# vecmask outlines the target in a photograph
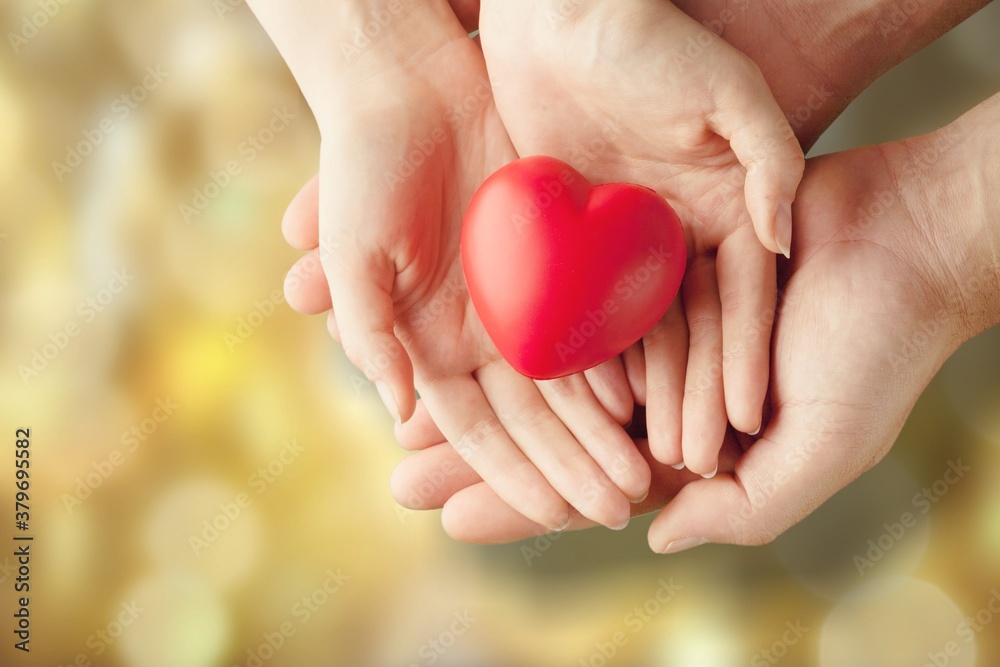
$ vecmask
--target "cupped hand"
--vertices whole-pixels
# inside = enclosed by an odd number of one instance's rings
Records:
[[[500,114],[520,155],[548,154],[568,161],[594,182],[630,181],[652,187],[669,200],[685,223],[690,258],[681,298],[644,340],[646,358],[645,391],[651,450],[656,459],[709,477],[715,473],[728,420],[741,433],[758,432],[767,384],[771,319],[761,315],[772,310],[776,294],[775,252],[787,253],[791,235],[791,206],[803,169],[802,149],[754,62],[668,2],[653,0],[576,4],[531,0],[499,0],[482,2],[481,37]]]
[[[655,551],[671,553],[709,542],[755,545],[769,542],[884,457],[890,449],[912,407],[941,364],[965,338],[986,326],[988,317],[969,325],[969,313],[980,313],[967,295],[997,281],[1000,265],[974,271],[979,277],[961,284],[956,277],[983,237],[975,233],[956,234],[951,226],[957,183],[979,182],[979,178],[936,179],[927,165],[948,151],[961,155],[977,136],[960,125],[927,137],[810,160],[796,209],[797,231],[793,260],[782,289],[775,335],[769,422],[757,441],[743,439],[714,478],[704,479],[654,466],[653,490],[647,503],[636,510],[666,505],[651,527],[648,541]],[[401,463],[394,477],[397,495],[414,494],[436,480],[432,499],[445,508],[444,524],[454,538],[475,542],[515,541],[545,531],[502,504],[472,472],[427,438],[428,447]],[[999,97],[991,114],[1000,115]],[[972,238],[962,246],[955,237]]]
[[[291,271],[286,289],[290,304],[306,313],[330,311],[329,326],[351,359],[374,384],[397,421],[406,421],[414,411],[416,386],[427,409],[456,450],[511,505],[552,530],[564,526],[572,506],[596,522],[621,528],[630,516],[629,500],[646,495],[650,469],[616,420],[629,419],[632,395],[619,359],[588,374],[536,384],[513,371],[490,342],[468,298],[458,254],[462,215],[473,193],[486,177],[516,156],[494,106],[482,53],[451,14],[433,26],[425,25],[420,35],[420,47],[399,60],[368,52],[363,66],[379,76],[357,79],[354,94],[337,96],[349,104],[327,107],[319,120],[322,136],[320,174],[296,197],[283,224],[286,236],[296,248],[312,251]],[[308,271],[318,258],[324,271]],[[400,429],[404,447],[410,430]]]

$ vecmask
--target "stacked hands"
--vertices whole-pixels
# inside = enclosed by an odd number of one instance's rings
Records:
[[[729,0],[485,0],[478,2],[329,0],[251,4],[293,71],[317,119],[322,135],[320,170],[291,203],[282,226],[288,243],[308,253],[288,275],[287,301],[304,314],[328,313],[328,330],[372,382],[395,419],[397,440],[411,453],[391,479],[395,499],[413,509],[441,509],[448,534],[472,542],[500,542],[599,524],[621,530],[634,515],[661,509],[648,536],[656,552],[673,552],[707,542],[757,544],[770,541],[885,456],[926,383],[960,343],[1000,321],[998,96],[935,134],[806,161],[802,151],[876,77],[986,4],[985,0],[927,2],[888,40],[877,26],[891,3],[794,2]],[[652,187],[674,206],[685,227],[689,261],[680,296],[659,323],[623,355],[576,376],[537,382],[516,373],[494,348],[469,300],[458,252],[463,215],[478,186],[504,164],[528,155],[548,155],[569,162],[593,183],[632,182]]]

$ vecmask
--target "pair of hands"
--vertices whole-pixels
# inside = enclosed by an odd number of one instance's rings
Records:
[[[411,359],[423,401],[414,419],[397,431],[403,445],[422,450],[400,466],[393,489],[404,503],[428,508],[446,504],[445,525],[456,537],[481,541],[513,539],[542,531],[595,520],[613,526],[648,479],[623,474],[648,467],[609,414],[594,408],[599,404],[623,422],[633,396],[649,404],[651,444],[640,448],[653,468],[653,494],[633,512],[659,507],[685,483],[693,479],[655,523],[650,543],[659,551],[700,541],[760,542],[794,521],[882,455],[909,406],[949,346],[929,352],[926,373],[907,366],[916,393],[902,391],[890,417],[879,418],[881,360],[877,335],[870,355],[858,355],[854,335],[830,336],[872,323],[871,313],[898,304],[898,326],[924,319],[904,278],[919,280],[911,265],[874,249],[864,234],[836,243],[838,229],[854,210],[843,202],[862,205],[899,166],[855,176],[841,157],[813,167],[803,191],[793,275],[783,295],[776,341],[771,405],[776,409],[762,440],[744,454],[732,438],[723,458],[724,470],[736,463],[736,472],[705,481],[662,465],[679,452],[688,460],[687,427],[725,432],[726,414],[746,431],[759,415],[766,385],[771,316],[766,302],[739,308],[759,295],[722,246],[760,251],[741,206],[739,162],[702,126],[686,137],[708,138],[706,143],[680,141],[655,104],[662,91],[644,81],[630,88],[609,67],[596,96],[585,92],[589,82],[552,72],[517,78],[535,100],[555,81],[580,87],[549,96],[553,104],[574,100],[556,131],[533,133],[526,125],[522,142],[571,161],[575,137],[595,137],[586,147],[584,172],[598,180],[632,180],[656,185],[668,198],[685,197],[689,219],[734,219],[732,226],[702,223],[689,230],[696,260],[706,265],[683,295],[691,323],[690,301],[709,303],[693,317],[699,344],[685,366],[670,341],[683,338],[685,318],[677,313],[646,341],[647,373],[631,372],[632,385],[614,364],[583,377],[536,385],[513,373],[493,351],[466,299],[456,261],[460,213],[480,181],[514,155],[490,96],[478,50],[458,27],[410,59],[392,88],[409,103],[414,90],[437,91],[417,109],[367,109],[345,132],[325,131],[321,183],[352,183],[347,167],[364,175],[384,174],[393,197],[350,203],[350,194],[310,184],[289,210],[284,230],[294,245],[324,254],[337,314],[360,313],[365,319],[331,315],[331,330],[341,335],[355,359]],[[288,299],[300,309],[319,313],[331,304],[321,277],[294,271]],[[691,394],[693,410],[678,389],[697,359],[710,382]],[[655,35],[612,46],[627,59],[625,46],[641,42],[640,62],[657,72]],[[584,16],[569,34],[598,43],[610,18],[588,25]],[[727,286],[729,328],[706,293],[719,290],[714,274]],[[411,495],[430,470],[452,471],[430,494]],[[408,166],[396,158],[427,136],[435,142]],[[407,417],[413,402],[389,383],[390,400]],[[874,396],[853,395],[853,381],[871,377]],[[684,433],[665,434],[678,420],[655,418],[683,414]],[[835,445],[860,433],[867,437],[846,450]],[[317,234],[316,218],[343,223]],[[733,199],[739,209],[730,217],[715,215]],[[508,83],[490,66],[498,96]],[[361,157],[336,171],[342,154]],[[847,319],[843,330],[830,318],[842,310]],[[863,226],[865,234],[884,234],[881,224]],[[872,283],[860,285],[850,273],[856,269]],[[844,300],[861,287],[861,305]],[[570,514],[560,494],[584,512]],[[745,380],[750,394],[728,391]],[[652,127],[652,148],[639,139]],[[817,353],[817,340],[829,341],[830,349]],[[485,31],[483,48],[497,50]],[[795,72],[781,72],[793,89]],[[870,168],[871,154],[854,158]],[[759,402],[752,391],[763,376]],[[385,251],[372,262],[371,246]],[[762,362],[763,375],[746,372]],[[789,65],[807,71],[810,61]],[[740,352],[723,356],[722,345]],[[897,201],[896,213],[912,202]],[[650,30],[652,21],[635,21]]]
[[[549,529],[563,528],[573,508],[609,527],[623,528],[630,516],[630,504],[647,496],[651,470],[620,425],[630,420],[634,400],[645,402],[646,385],[659,419],[652,427],[655,458],[711,477],[715,473],[728,419],[744,432],[759,432],[767,383],[770,322],[758,314],[773,307],[775,296],[774,257],[756,237],[776,251],[790,244],[792,200],[802,171],[802,150],[754,63],[669,3],[658,0],[632,0],[628,3],[583,5],[553,19],[548,13],[556,4],[524,2],[482,6],[484,45],[491,67],[449,10],[431,2],[413,9],[404,21],[420,23],[423,48],[400,59],[391,49],[363,52],[354,69],[378,68],[377,85],[357,74],[360,90],[347,98],[373,101],[336,108],[336,124],[320,122],[323,138],[320,177],[292,206],[292,212],[318,205],[319,230],[288,230],[292,245],[318,253],[330,285],[303,279],[301,267],[293,269],[288,301],[304,312],[332,311],[329,327],[401,422],[415,410],[414,384],[431,419],[421,419],[399,430],[401,442],[423,442],[431,421],[505,501]],[[457,253],[462,212],[481,181],[518,154],[545,153],[568,160],[596,181],[630,180],[657,187],[687,219],[692,265],[683,298],[647,339],[645,360],[642,347],[581,376],[531,383],[506,365],[486,336],[465,292]],[[583,67],[571,60],[595,40],[609,48],[635,44],[622,60],[638,64],[625,82],[618,75],[621,63]],[[351,197],[333,189],[351,184],[359,174],[375,179],[369,197]],[[650,76],[671,89],[635,94]],[[664,127],[648,146],[640,134],[648,127]],[[649,27],[638,42],[628,34],[633,26]],[[594,72],[601,73],[601,96],[592,90]],[[525,36],[517,26],[525,21],[539,33]],[[538,103],[546,109],[537,115],[521,111]],[[555,20],[555,40],[543,37]],[[732,350],[724,364],[723,344]]]

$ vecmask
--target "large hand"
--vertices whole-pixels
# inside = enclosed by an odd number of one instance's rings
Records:
[[[772,416],[762,437],[746,449],[733,468],[710,480],[696,478],[677,492],[683,481],[656,465],[650,498],[642,509],[663,504],[676,493],[650,529],[653,550],[673,552],[709,541],[759,545],[775,537],[878,461],[888,452],[911,408],[937,369],[962,340],[1000,321],[997,292],[1000,281],[1000,223],[995,214],[1000,178],[993,147],[982,148],[983,139],[1000,119],[1000,95],[949,128],[928,137],[811,160],[803,182],[792,273],[784,287],[775,333]],[[404,460],[394,477],[395,494],[403,500],[435,478],[425,506],[445,505],[444,524],[454,538],[478,542],[509,541],[537,534],[543,529],[503,506],[486,486],[437,444]],[[572,528],[589,526],[582,520]]]
[[[797,244],[776,325],[771,400],[773,415],[761,438],[741,456],[732,473],[687,485],[665,508],[651,526],[649,541],[654,551],[670,553],[709,541],[752,545],[768,543],[883,458],[893,444],[915,402],[944,361],[963,341],[997,320],[996,298],[981,298],[1000,279],[1000,233],[995,214],[997,183],[996,159],[980,148],[1000,119],[1000,95],[942,131],[926,137],[824,157],[810,163],[796,210]]]
[[[424,404],[462,456],[512,505],[551,529],[562,527],[572,506],[594,520],[613,527],[623,527],[630,515],[629,499],[644,497],[648,488],[649,468],[622,429],[601,405],[610,402],[600,370],[591,373],[592,383],[579,376],[535,384],[517,374],[504,362],[490,342],[468,300],[458,255],[462,214],[476,188],[494,170],[516,157],[494,107],[482,55],[447,8],[431,3],[413,12],[430,16],[419,25],[420,47],[399,57],[378,52],[378,45],[361,55],[358,66],[368,77],[349,71],[339,85],[352,84],[352,95],[340,91],[319,113],[323,140],[320,175],[297,198],[285,219],[285,233],[294,246],[313,251],[291,271],[287,294],[295,308],[314,313],[331,309],[330,329],[343,343],[348,356],[374,383],[398,422],[409,418],[415,406],[414,383]],[[624,421],[631,412],[631,396],[620,361],[616,362],[627,413],[615,415]],[[320,258],[324,272],[307,271]]]
[[[759,316],[773,308],[776,288],[774,252],[786,252],[791,238],[791,206],[803,168],[802,150],[754,62],[666,1],[650,0],[587,3],[574,6],[548,0],[497,0],[484,2],[481,21],[483,46],[501,115],[520,155],[545,154],[566,159],[594,181],[631,181],[655,188],[673,204],[686,226],[690,256],[682,297],[646,339],[646,399],[651,449],[656,459],[667,464],[686,464],[691,471],[710,477],[716,470],[727,419],[742,433],[759,432],[767,383],[771,322]]]
[[[826,30],[817,31],[814,19],[815,3],[795,4],[762,0],[768,11],[757,11],[759,5],[729,0],[679,0],[675,3],[707,26],[725,32],[725,38],[759,63],[803,144],[809,146],[850,101],[876,77],[986,4],[987,0],[925,3],[911,21],[897,30],[890,44],[871,26],[877,26],[895,4],[889,1],[858,7],[832,2],[822,6]],[[424,427],[424,440],[414,439],[410,446],[426,448],[402,462],[393,478],[394,495],[402,504],[423,510],[445,506],[443,518],[447,532],[457,539],[479,542],[513,541],[545,530],[509,508],[465,466],[451,464],[447,448],[435,445],[443,439]],[[635,514],[663,506],[683,483],[693,478],[655,464],[650,495],[646,502],[633,508]],[[590,523],[575,519],[572,528],[586,528]],[[720,470],[727,471],[725,456]],[[815,45],[814,49],[804,49],[805,44]]]

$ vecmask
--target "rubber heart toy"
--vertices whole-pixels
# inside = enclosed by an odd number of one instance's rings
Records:
[[[639,340],[660,320],[677,294],[686,265],[686,247],[680,220],[666,201],[649,188],[628,184],[591,185],[581,174],[567,164],[550,157],[531,157],[512,162],[489,177],[475,194],[465,217],[461,240],[464,273],[472,302],[487,332],[504,358],[519,372],[534,379],[551,379],[583,371],[618,355]]]

